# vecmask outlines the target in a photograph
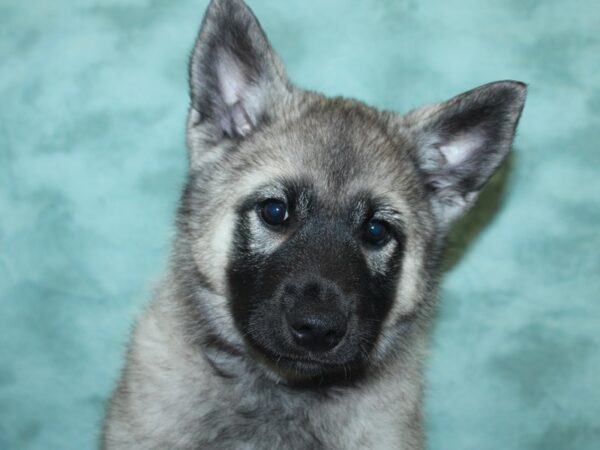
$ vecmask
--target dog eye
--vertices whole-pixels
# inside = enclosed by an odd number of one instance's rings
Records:
[[[263,203],[261,210],[261,216],[264,221],[268,224],[274,226],[281,225],[285,223],[289,216],[286,205],[282,202],[277,200],[268,200]]]
[[[389,238],[388,228],[386,224],[380,220],[372,219],[367,223],[364,235],[364,239],[370,244],[377,246],[381,246],[387,242]]]

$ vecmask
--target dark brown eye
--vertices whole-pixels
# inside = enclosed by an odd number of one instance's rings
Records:
[[[389,237],[388,229],[386,224],[380,220],[372,219],[367,223],[364,235],[364,239],[369,243],[376,246],[380,246],[386,243]]]
[[[268,200],[262,205],[261,212],[261,216],[264,221],[268,224],[274,226],[280,225],[284,224],[288,217],[287,206],[283,202],[276,200]]]

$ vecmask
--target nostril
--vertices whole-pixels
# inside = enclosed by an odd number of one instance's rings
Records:
[[[292,326],[295,331],[302,334],[309,333],[312,331],[312,327],[310,325],[304,324],[305,325],[300,325]]]
[[[294,335],[295,334],[303,334],[318,333],[319,326],[317,317],[313,317],[304,315],[293,315],[287,315],[288,324]]]
[[[344,335],[340,329],[333,329],[328,331],[327,332],[325,335],[327,338],[338,338]]]
[[[321,310],[299,311],[297,310],[285,315],[291,335],[296,344],[306,349],[313,351],[326,351],[331,349],[339,343],[345,334],[347,325],[345,317],[340,312],[325,310]]]

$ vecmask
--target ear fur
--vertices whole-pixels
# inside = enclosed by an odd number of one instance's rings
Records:
[[[462,94],[444,103],[424,107],[407,114],[401,118],[402,127],[414,144],[414,156],[423,174],[424,182],[440,227],[445,229],[474,203],[482,188],[509,153],[526,96],[526,84],[515,81],[500,81],[487,84]]]
[[[286,89],[287,83],[283,67],[277,56],[273,51],[260,25],[251,10],[240,0],[212,0],[205,15],[189,65],[189,79],[192,108],[196,114],[196,123],[206,122],[212,125],[212,129],[216,137],[244,137],[249,135],[267,118],[269,97]]]

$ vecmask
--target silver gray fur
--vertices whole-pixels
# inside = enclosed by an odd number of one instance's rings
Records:
[[[177,233],[170,265],[156,296],[135,327],[120,383],[110,401],[102,439],[104,449],[424,449],[421,410],[423,361],[427,340],[427,329],[435,299],[444,240],[449,226],[475,202],[478,193],[508,154],[525,99],[525,85],[513,81],[493,82],[440,104],[430,105],[404,115],[378,111],[354,100],[327,97],[299,89],[290,83],[280,62],[248,7],[240,0],[213,0],[209,7],[190,62],[191,103],[188,122],[189,174],[177,221]],[[336,383],[302,384],[301,375],[285,369],[250,348],[232,319],[227,271],[232,261],[240,201],[256,189],[277,189],[278,179],[302,177],[330,211],[336,211],[359,191],[385,198],[402,224],[405,241],[393,300],[369,355],[363,376]],[[253,216],[245,226],[252,239],[252,251],[267,258],[283,242]],[[365,253],[366,266],[373,272],[387,270],[394,246],[385,251]]]

